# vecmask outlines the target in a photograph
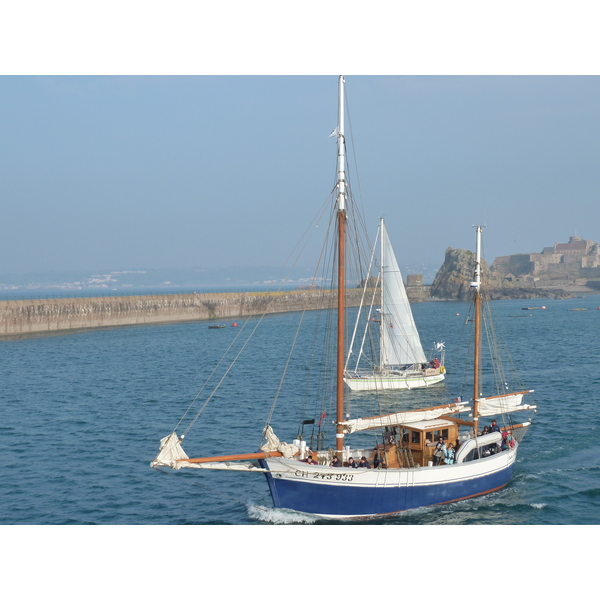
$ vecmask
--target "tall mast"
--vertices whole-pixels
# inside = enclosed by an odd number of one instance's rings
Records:
[[[339,454],[343,449],[344,436],[343,429],[340,424],[344,419],[344,331],[345,295],[345,238],[346,204],[345,149],[344,124],[344,76],[339,76],[339,103],[338,148],[337,183],[337,196],[336,201],[337,205],[338,239],[338,307],[337,330],[337,371],[336,402],[336,450]]]
[[[379,364],[380,368],[383,368],[385,352],[388,350],[384,346],[385,343],[384,338],[384,329],[387,325],[387,316],[384,311],[385,285],[385,279],[384,272],[385,266],[384,259],[385,261],[384,250],[384,219],[380,217],[380,286],[381,308],[379,332],[380,351],[379,354]]]
[[[470,284],[475,290],[475,317],[474,340],[474,353],[473,396],[474,404],[473,421],[474,435],[478,434],[480,386],[479,378],[480,370],[481,340],[481,242],[482,226],[475,226],[477,237],[476,252],[475,281]]]

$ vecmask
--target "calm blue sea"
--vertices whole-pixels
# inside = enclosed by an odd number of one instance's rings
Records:
[[[184,471],[173,474],[154,471],[148,465],[157,453],[160,438],[170,433],[237,331],[233,326],[211,331],[205,322],[117,328],[0,342],[0,368],[2,372],[0,434],[3,444],[0,493],[0,525],[241,525],[308,524],[317,521],[272,509],[266,481],[260,474]],[[522,443],[513,479],[505,489],[488,496],[451,505],[419,510],[370,524],[429,525],[596,525],[600,523],[600,472],[598,391],[600,387],[600,296],[562,300],[546,299],[493,302],[492,309],[527,388],[535,389],[534,399],[539,408],[532,428]],[[262,350],[239,362],[203,417],[196,448],[189,434],[192,451],[210,448],[220,454],[255,451],[277,382],[274,374],[280,371],[287,343],[294,330],[292,314],[266,317],[258,334]],[[440,340],[446,341],[449,367],[447,386],[454,390],[452,352],[461,335],[467,304],[452,302],[430,302],[412,306],[425,348]],[[292,439],[297,427],[276,431],[284,439]]]

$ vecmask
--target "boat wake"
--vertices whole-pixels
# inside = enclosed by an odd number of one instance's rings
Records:
[[[253,519],[263,522],[277,524],[312,524],[320,521],[317,517],[292,511],[288,511],[281,509],[272,508],[251,504],[247,505],[248,516]]]

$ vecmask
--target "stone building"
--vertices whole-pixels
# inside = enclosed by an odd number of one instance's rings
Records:
[[[581,269],[592,269],[600,267],[600,250],[597,243],[589,240],[585,240],[577,236],[571,236],[568,243],[556,243],[551,247],[545,247],[541,253],[521,254],[500,257],[496,258],[492,266],[492,270],[497,276],[531,279],[562,277],[570,276],[577,277],[582,275]]]

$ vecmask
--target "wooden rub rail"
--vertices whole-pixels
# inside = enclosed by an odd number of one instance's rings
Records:
[[[334,294],[318,290],[295,290],[276,292],[247,292],[111,297],[16,300],[0,301],[0,337],[27,336],[81,329],[208,320],[238,319],[251,316],[327,308],[332,307],[335,301]],[[357,288],[348,294],[348,305],[355,306],[359,305],[361,293]]]

